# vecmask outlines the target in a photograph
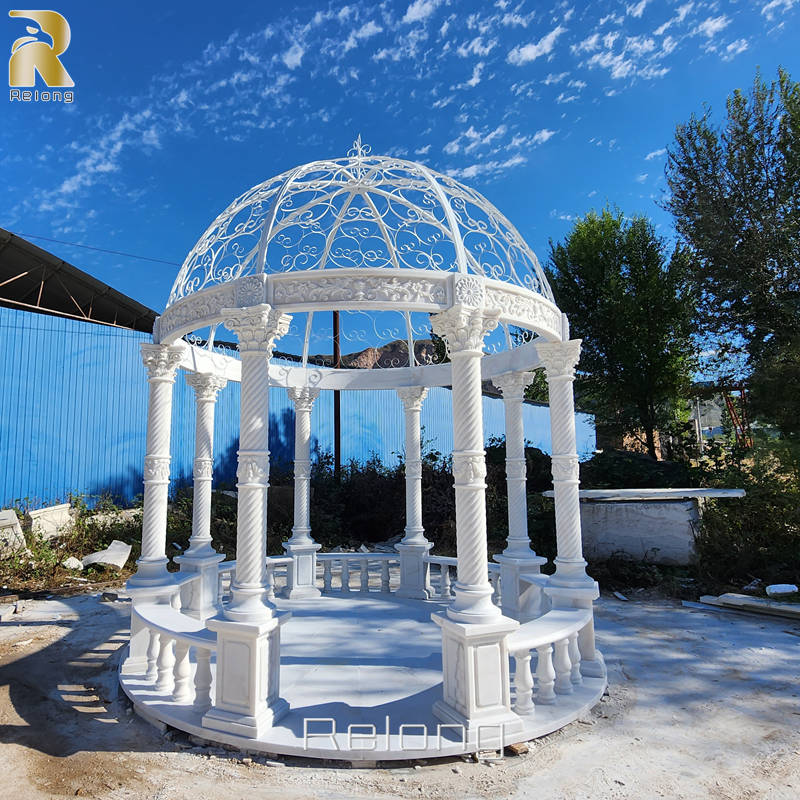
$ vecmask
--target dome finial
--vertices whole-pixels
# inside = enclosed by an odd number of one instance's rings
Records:
[[[362,143],[361,135],[359,133],[351,149],[347,152],[348,157],[358,159],[368,156],[371,152],[371,146]]]

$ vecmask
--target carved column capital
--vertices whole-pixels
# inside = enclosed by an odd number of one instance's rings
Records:
[[[396,390],[399,397],[402,402],[406,412],[413,411],[420,411],[424,400],[428,392],[428,387],[401,387]]]
[[[145,343],[141,343],[140,347],[143,363],[148,372],[148,381],[174,381],[176,370],[180,363],[182,355],[182,348],[173,346]]]
[[[320,390],[316,388],[306,387],[288,387],[288,397],[292,400],[296,412],[311,412],[313,405],[319,395]]]
[[[504,400],[523,400],[526,388],[534,381],[534,372],[525,371],[523,372],[509,372],[492,378],[492,382],[501,392]]]
[[[580,357],[581,339],[562,342],[541,342],[535,346],[540,359],[546,370],[548,381],[557,380],[573,380],[576,366]]]
[[[197,402],[216,402],[219,391],[227,386],[227,379],[208,373],[189,373],[186,377],[186,383],[194,389]]]
[[[430,317],[433,332],[445,340],[448,352],[451,355],[462,352],[482,352],[484,336],[498,326],[500,311],[495,309],[472,308],[459,304]]]
[[[268,303],[244,308],[221,309],[225,319],[224,326],[233,332],[238,336],[240,352],[255,352],[264,353],[271,357],[276,340],[287,333],[291,320],[291,316],[273,308]]]

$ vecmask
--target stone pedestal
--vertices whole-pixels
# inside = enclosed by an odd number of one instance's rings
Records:
[[[218,617],[207,620],[207,628],[217,633],[216,691],[214,706],[203,717],[202,724],[205,728],[257,738],[288,711],[288,703],[279,696],[280,656],[280,628],[290,617],[290,612],[275,612],[272,617],[259,624],[240,623]]]
[[[539,574],[541,565],[547,564],[547,559],[536,555],[529,551],[528,555],[517,557],[502,554],[494,555],[494,561],[501,565],[500,573],[501,587],[501,609],[504,616],[522,622],[521,616],[522,606],[522,588],[520,578],[520,574]]]
[[[307,543],[294,543],[290,540],[282,545],[286,552],[293,560],[292,569],[288,571],[288,579],[285,591],[285,597],[292,599],[304,599],[320,597],[321,591],[315,586],[316,572],[316,553],[321,549],[321,545],[314,543],[312,539]]]
[[[425,540],[421,543],[404,544],[402,541],[394,546],[400,557],[400,585],[395,593],[399,597],[421,599],[429,599],[434,594],[430,585],[430,575],[429,564],[424,560],[433,546],[431,542]]]
[[[218,570],[218,564],[225,559],[224,554],[214,553],[203,556],[194,556],[188,552],[184,555],[174,557],[174,561],[180,564],[181,573],[196,573],[200,576],[190,584],[185,585],[181,590],[181,608],[182,612],[197,619],[206,619],[217,614],[218,584],[219,577]]]
[[[502,617],[490,623],[461,623],[452,621],[443,613],[435,613],[431,618],[442,629],[443,699],[434,703],[433,714],[444,723],[463,726],[468,741],[477,742],[479,737],[489,747],[497,747],[502,728],[502,742],[511,743],[523,728],[523,721],[510,708],[509,657],[506,642],[506,636],[520,626],[517,621]]]

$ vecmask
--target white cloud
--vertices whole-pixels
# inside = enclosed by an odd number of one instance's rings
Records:
[[[587,52],[592,52],[600,48],[600,33],[595,32],[578,43],[578,44],[571,47],[572,51],[576,53]]]
[[[710,39],[714,37],[729,25],[731,21],[725,14],[715,17],[709,17],[695,27],[693,33],[703,35]]]
[[[473,72],[471,78],[463,83],[459,84],[451,88],[455,89],[472,88],[476,87],[481,81],[482,74],[485,67],[485,62],[479,62],[474,65]]]
[[[383,28],[372,20],[370,20],[363,25],[357,30],[352,31],[345,43],[344,50],[346,52],[356,47],[359,41],[362,41],[372,37],[383,31]]]
[[[508,62],[517,66],[520,66],[536,59],[543,55],[547,55],[552,51],[559,36],[567,30],[559,25],[544,36],[537,42],[513,48],[509,53],[507,57]]]
[[[581,80],[570,80],[568,84],[569,87],[574,88],[581,90],[587,87],[587,83]]]
[[[557,133],[557,131],[552,130],[544,128],[537,131],[533,136],[533,143],[537,145],[545,143]]]
[[[288,69],[292,70],[300,66],[305,52],[305,50],[303,46],[296,42],[286,51],[282,54],[282,60]]]
[[[627,6],[626,10],[627,14],[635,18],[641,18],[649,0],[641,0],[638,3]]]
[[[430,146],[432,145],[428,144],[423,147],[419,148],[415,150],[415,155],[427,155],[432,147]]]
[[[666,154],[666,148],[661,148],[650,152],[645,156],[645,160],[649,161],[660,157]]]
[[[439,4],[439,0],[414,0],[408,7],[404,16],[401,22],[408,24],[423,21],[429,17],[435,10]]]
[[[561,92],[556,99],[556,103],[561,104],[566,104],[578,100],[579,96],[576,94],[571,95],[567,95],[565,92]]]
[[[734,41],[728,44],[722,57],[724,60],[728,61],[732,59],[736,56],[747,50],[749,46],[747,39],[742,38]]]
[[[673,25],[681,23],[694,8],[694,2],[688,2],[678,8],[675,16],[664,23],[654,31],[655,35],[663,35],[666,30]]]
[[[479,36],[467,43],[462,44],[457,49],[458,56],[466,57],[470,55],[487,56],[497,44],[497,39],[492,39],[484,44],[482,37]]]
[[[447,174],[455,178],[471,179],[483,175],[495,175],[511,168],[525,164],[527,160],[524,156],[517,154],[503,161],[495,160],[486,161],[470,165],[466,167],[447,170]]]
[[[635,70],[634,63],[630,60],[625,58],[623,53],[617,54],[616,55],[609,51],[594,54],[589,60],[587,64],[591,67],[598,66],[609,69],[612,79],[618,79],[625,78],[632,74]]]
[[[784,13],[790,10],[795,4],[796,0],[772,0],[762,7],[761,14],[771,21],[775,18],[777,12]]]
[[[563,81],[569,75],[569,71],[556,74],[550,72],[542,82],[545,85],[550,85],[557,84]]]
[[[648,173],[641,173],[636,176],[635,180],[639,183],[643,183],[647,180],[648,176]]]

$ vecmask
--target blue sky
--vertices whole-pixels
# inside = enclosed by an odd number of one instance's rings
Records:
[[[665,236],[672,236],[671,220],[656,204],[663,191],[664,151],[677,124],[709,102],[719,118],[731,90],[750,86],[757,66],[771,79],[781,64],[799,79],[800,1],[698,2],[655,0],[604,3],[423,0],[375,3],[267,3],[143,2],[134,4],[54,3],[70,23],[73,40],[61,59],[75,82],[74,104],[12,103],[4,97],[0,141],[0,224],[7,229],[180,263],[211,220],[243,190],[299,163],[344,155],[358,133],[376,152],[407,157],[454,176],[480,190],[513,221],[544,263],[549,240],[564,237],[574,217],[610,202],[627,212],[650,215]],[[157,310],[162,310],[178,268],[34,239],[38,244]],[[3,18],[2,29],[7,46],[24,33],[25,20]]]

